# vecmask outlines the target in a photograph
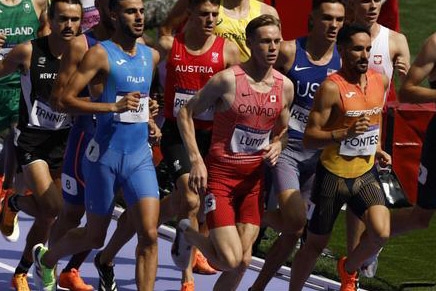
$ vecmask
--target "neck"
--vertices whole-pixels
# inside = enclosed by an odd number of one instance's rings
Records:
[[[335,44],[336,43],[326,40],[320,40],[317,36],[313,35],[310,34],[307,39],[306,46],[306,51],[310,56],[310,58],[314,61],[326,61],[330,60],[334,50]]]
[[[204,48],[207,42],[213,38],[213,36],[211,35],[206,35],[201,33],[197,33],[198,29],[194,29],[189,27],[185,30],[184,37],[185,45],[191,50],[200,50]]]
[[[376,37],[378,34],[380,30],[380,25],[377,23],[373,23],[373,24],[369,26],[370,31],[371,35],[372,38]]]
[[[357,73],[353,71],[354,72],[345,69],[341,69],[344,76],[347,80],[349,83],[354,84],[362,88],[365,88],[367,83],[366,73]]]
[[[132,56],[136,54],[136,44],[137,38],[131,37],[124,34],[120,34],[115,32],[112,37],[111,40],[122,50],[126,53]]]
[[[50,53],[55,57],[60,59],[64,50],[65,49],[67,44],[69,41],[62,39],[63,38],[60,39],[56,37],[52,34],[51,33],[48,37],[48,42]]]
[[[241,66],[246,73],[256,82],[260,82],[264,81],[270,77],[272,76],[272,66],[270,65],[262,66],[254,62],[253,59],[250,59],[246,62],[241,64]]]

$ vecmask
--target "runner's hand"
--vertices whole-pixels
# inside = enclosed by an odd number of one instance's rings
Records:
[[[141,96],[139,91],[134,91],[136,92],[131,92],[124,96],[122,99],[115,103],[115,112],[120,113],[120,112],[124,112],[130,110],[137,110],[140,104],[140,100],[139,102]]]
[[[272,167],[276,165],[277,161],[282,149],[282,144],[279,140],[268,145],[264,148],[263,160],[267,163],[268,166]]]
[[[204,195],[206,193],[207,185],[207,170],[205,165],[203,161],[200,161],[196,163],[193,163],[191,169],[188,183],[191,189],[196,193],[200,195]]]

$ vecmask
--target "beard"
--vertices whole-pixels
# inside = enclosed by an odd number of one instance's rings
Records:
[[[137,38],[142,37],[143,33],[143,30],[140,32],[135,31],[132,27],[127,24],[126,24],[124,20],[120,19],[120,27],[122,32],[128,36],[133,38]]]

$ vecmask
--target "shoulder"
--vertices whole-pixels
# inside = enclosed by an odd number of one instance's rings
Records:
[[[32,54],[33,48],[32,42],[29,40],[14,47],[14,49],[12,50],[15,54],[20,56],[24,58],[30,58]]]
[[[326,78],[320,85],[319,90],[324,93],[327,94],[339,94],[339,87],[337,83],[331,79],[330,78]],[[345,82],[344,80],[343,82]]]
[[[273,6],[263,3],[260,4],[261,10],[261,14],[269,14],[274,16],[278,18],[279,18],[278,12],[277,11]]]
[[[47,0],[32,0],[32,2],[35,8],[41,12],[47,9],[48,5],[47,2],[48,4]]]
[[[231,90],[229,89],[235,86],[235,76],[234,69],[233,71],[234,66],[232,66],[219,72],[214,75],[209,79],[208,84],[209,89],[214,88],[216,92],[225,92]]]
[[[283,91],[285,92],[285,96],[287,96],[287,99],[293,98],[294,86],[291,80],[284,76],[283,77]],[[292,101],[291,100],[287,100],[290,101]]]
[[[87,49],[86,55],[91,56],[92,56],[92,58],[107,58],[108,55],[106,50],[102,44],[100,43],[98,43],[92,47],[88,50]]]
[[[294,55],[296,51],[296,40],[290,40],[288,41],[282,41],[280,45],[280,52],[285,54],[288,55]]]
[[[424,45],[424,46],[432,49],[436,49],[436,33],[434,33],[431,35],[425,40]]]
[[[227,39],[224,39],[224,43],[223,47],[224,49],[224,53],[227,55],[238,55],[239,57],[239,49],[235,43],[234,42]]]
[[[396,51],[397,52],[401,52],[405,50],[406,48],[408,51],[408,45],[406,36],[404,34],[397,32],[393,30],[389,30],[389,42],[390,46],[393,46]]]
[[[293,64],[295,59],[296,45],[295,40],[291,40],[293,41],[282,41],[280,45],[279,54],[277,58],[277,60],[274,66],[274,67],[282,73],[285,74],[290,70]]]
[[[88,50],[88,45],[86,37],[84,34],[82,34],[77,36],[69,42],[67,43],[67,47],[66,49],[71,51],[74,52],[86,52],[84,51]]]
[[[160,57],[160,53],[156,49],[149,47],[151,51],[153,62],[155,65],[159,63]]]

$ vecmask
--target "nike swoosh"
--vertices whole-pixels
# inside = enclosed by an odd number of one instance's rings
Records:
[[[242,97],[246,97],[252,95],[249,93],[242,93]]]
[[[217,21],[216,26],[220,25],[223,21],[223,18],[221,18]]]
[[[311,68],[313,67],[298,67],[298,65],[296,65],[294,69],[295,71],[299,71],[306,70]]]
[[[115,62],[119,65],[123,65],[121,64],[128,62],[126,60],[122,59],[118,61]]]

